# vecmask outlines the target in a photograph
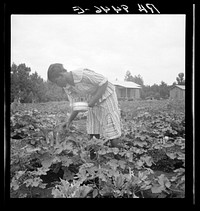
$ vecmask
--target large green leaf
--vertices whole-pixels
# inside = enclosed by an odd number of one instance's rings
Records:
[[[153,185],[151,188],[152,193],[160,193],[164,190],[166,189],[162,186],[160,185]]]

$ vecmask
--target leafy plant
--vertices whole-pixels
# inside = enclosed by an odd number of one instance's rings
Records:
[[[64,180],[61,179],[61,185],[56,185],[52,190],[52,194],[54,197],[55,198],[85,198],[87,195],[92,189],[91,187],[85,185],[81,186],[80,187],[80,183],[78,182],[69,183],[68,181]]]
[[[173,106],[169,109],[166,104],[158,102],[151,105],[147,102],[136,104],[129,101],[129,105],[123,106],[124,117],[122,119],[122,137],[121,135],[122,148],[112,148],[108,140],[94,138],[89,140],[85,130],[85,119],[81,117],[77,117],[79,121],[75,121],[71,128],[67,130],[61,130],[60,124],[66,120],[67,113],[60,111],[60,107],[55,104],[49,105],[49,110],[40,105],[40,109],[33,108],[29,109],[19,110],[12,114],[11,121],[11,192],[19,192],[18,197],[34,197],[33,189],[38,188],[42,189],[48,186],[52,188],[51,192],[53,197],[57,198],[92,197],[116,197],[141,198],[149,191],[153,194],[160,194],[160,197],[166,197],[173,193],[184,193],[185,175],[184,177],[185,153],[185,140],[184,119],[183,110],[178,111],[177,105],[173,111]],[[53,182],[45,183],[45,178],[49,178],[50,172],[60,176]],[[21,192],[21,187],[27,188],[27,193]],[[162,171],[162,174],[156,175],[158,170]],[[81,129],[79,124],[82,120]],[[168,176],[169,172],[173,176]]]

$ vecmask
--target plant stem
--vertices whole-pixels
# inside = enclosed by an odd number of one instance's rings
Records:
[[[168,189],[175,192],[183,193],[183,191],[173,189],[169,188]]]
[[[32,189],[33,188],[29,187],[28,190],[30,194],[31,198],[33,198]]]

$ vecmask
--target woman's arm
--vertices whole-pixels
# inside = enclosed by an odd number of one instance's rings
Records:
[[[75,118],[79,112],[80,111],[72,111],[72,112],[69,118],[67,123],[68,125],[67,126],[71,125],[70,124]]]
[[[95,105],[105,92],[108,84],[108,81],[106,82],[102,85],[98,87],[97,91],[93,97],[91,99],[88,104],[89,107],[93,107]]]

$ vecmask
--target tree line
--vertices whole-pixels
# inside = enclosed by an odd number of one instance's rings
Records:
[[[35,72],[31,74],[31,68],[27,67],[25,64],[21,64],[17,66],[14,62],[11,67],[10,82],[11,82],[10,99],[12,103],[15,99],[19,99],[21,103],[45,102],[52,101],[57,101],[66,100],[68,99],[63,89],[54,84],[49,81],[45,81],[39,76],[37,72]]]
[[[171,85],[167,85],[163,80],[159,85],[155,84],[151,85],[153,86],[148,85],[144,85],[144,81],[141,75],[133,76],[132,75],[130,71],[128,70],[126,73],[124,80],[127,81],[131,81],[141,85],[142,89],[140,91],[140,97],[143,99],[147,99],[151,98],[156,99],[165,99],[169,98],[169,93],[171,88],[175,85],[185,85],[184,73],[179,73],[177,77],[176,76],[176,81]]]
[[[53,101],[57,101],[68,100],[67,96],[63,89],[49,81],[45,81],[39,76],[37,72],[31,73],[31,68],[26,66],[25,64],[21,64],[17,65],[14,62],[11,67],[10,76],[11,87],[10,92],[10,98],[11,102],[17,99],[22,103],[46,102]],[[128,81],[132,81],[142,86],[141,93],[141,98],[144,99],[151,97],[158,99],[162,98],[164,99],[169,97],[169,90],[172,86],[168,86],[163,80],[160,85],[155,84],[152,86],[145,86],[143,79],[140,75],[136,76],[132,76],[130,71],[127,71],[124,80]],[[184,74],[180,73],[176,79],[178,84],[185,84],[184,78]],[[173,85],[176,84],[175,81]]]

